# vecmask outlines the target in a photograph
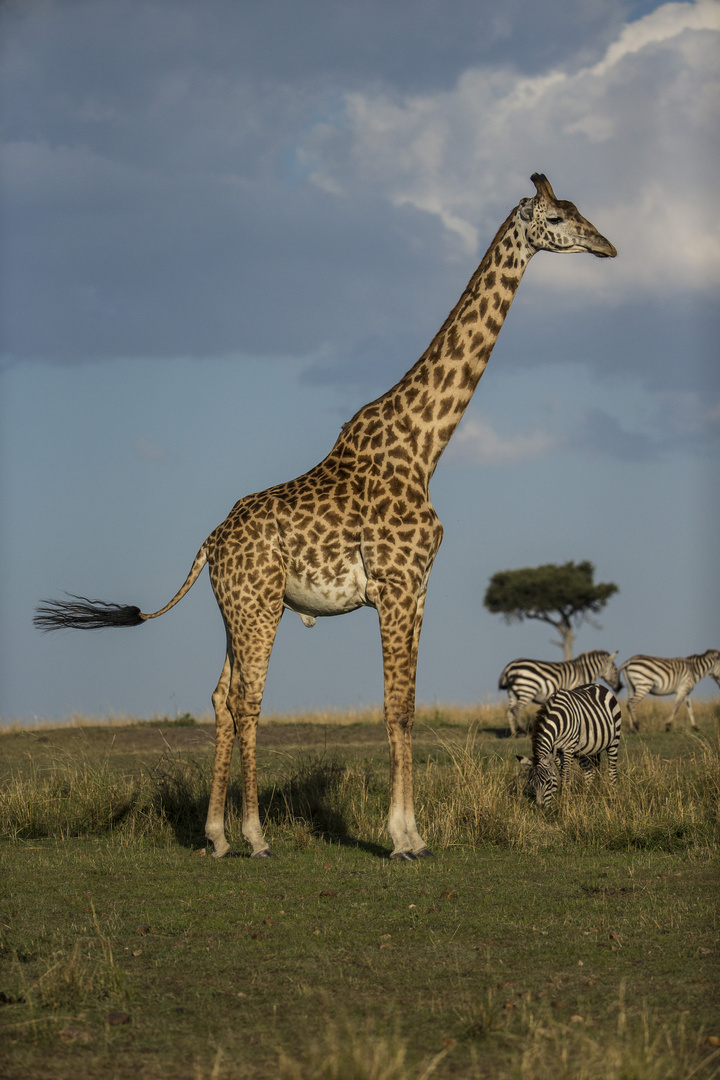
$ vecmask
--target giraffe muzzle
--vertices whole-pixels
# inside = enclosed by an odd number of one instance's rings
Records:
[[[599,234],[593,238],[592,246],[587,249],[598,258],[613,258],[617,256],[617,249],[604,237]]]

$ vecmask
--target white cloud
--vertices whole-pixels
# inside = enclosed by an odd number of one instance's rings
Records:
[[[626,300],[630,292],[665,292],[678,287],[708,289],[720,284],[720,234],[715,206],[719,90],[720,6],[717,0],[666,4],[624,28],[599,62],[576,70],[552,70],[529,78],[509,69],[473,68],[464,72],[451,91],[394,98],[382,91],[347,94],[342,124],[325,124],[311,136],[316,182],[351,199],[356,192],[374,187],[391,205],[410,206],[437,217],[447,233],[449,253],[481,255],[478,238],[487,241],[511,204],[532,191],[527,178],[533,170],[546,171],[560,197],[570,198],[618,248],[621,257],[602,275],[590,260],[546,260],[542,278],[554,287],[559,281],[569,293],[613,295]]]
[[[558,438],[549,432],[538,429],[530,432],[506,436],[499,433],[490,422],[477,416],[469,416],[464,419],[454,437],[446,454],[448,461],[463,465],[496,466],[512,465],[523,461],[537,459],[556,449],[559,444]]]
[[[670,3],[662,6],[638,21],[624,27],[617,41],[611,45],[603,59],[591,69],[594,74],[600,76],[606,74],[609,69],[627,57],[637,54],[648,46],[666,42],[676,37],[685,30],[700,31],[705,30],[720,31],[720,6],[713,0],[697,0],[695,4],[683,3]]]

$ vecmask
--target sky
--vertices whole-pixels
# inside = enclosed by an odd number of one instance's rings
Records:
[[[481,604],[488,580],[498,570],[587,559],[620,589],[596,621],[577,632],[576,648],[675,656],[720,647],[720,576],[717,569],[718,501],[720,216],[717,211],[720,4],[715,0],[659,4],[646,0],[392,0],[246,0],[5,0],[0,9],[3,164],[0,180],[0,537],[0,721],[93,716],[205,714],[224,659],[224,631],[206,573],[173,611],[137,630],[40,634],[31,625],[36,603],[67,591],[157,610],[178,590],[202,542],[241,496],[301,474],[328,454],[344,421],[408,371],[440,327],[509,211],[534,191],[529,174],[541,171],[619,249],[616,260],[539,253],[528,269],[480,385],[432,480],[431,495],[446,532],[430,581],[419,659],[418,701],[442,705],[499,701],[498,675],[517,656],[562,659],[551,627],[531,622],[508,625]],[[377,613],[365,609],[306,628],[288,611],[278,633],[263,705],[268,712],[366,708],[383,700]],[[697,695],[718,695],[707,679]]]

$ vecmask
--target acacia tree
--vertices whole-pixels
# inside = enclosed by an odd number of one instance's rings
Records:
[[[499,571],[492,576],[484,597],[484,604],[490,612],[502,614],[508,623],[521,622],[525,619],[537,619],[548,623],[557,629],[562,640],[554,643],[563,648],[565,660],[572,659],[575,629],[586,621],[596,626],[591,617],[604,608],[609,598],[619,590],[615,583],[593,583],[594,567],[588,560],[576,564],[571,561],[562,565],[546,564],[533,568]]]

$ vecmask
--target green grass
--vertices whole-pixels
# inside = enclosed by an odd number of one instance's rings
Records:
[[[511,1080],[705,1080],[720,1075],[717,900],[720,768],[717,707],[697,705],[699,736],[684,729],[664,734],[665,702],[645,708],[641,736],[623,739],[617,790],[600,778],[588,789],[580,782],[544,811],[523,797],[515,753],[527,752],[528,740],[505,739],[502,710],[428,710],[420,716],[416,744],[418,818],[437,858],[399,866],[386,858],[387,766],[384,730],[376,715],[269,722],[259,732],[261,801],[276,860],[214,859],[200,854],[212,756],[212,728],[191,719],[6,732],[0,738],[0,1071],[3,1076],[44,1080],[77,1077],[281,1080],[412,1080],[459,1077]],[[238,777],[234,777],[228,799],[229,837],[241,854]]]

